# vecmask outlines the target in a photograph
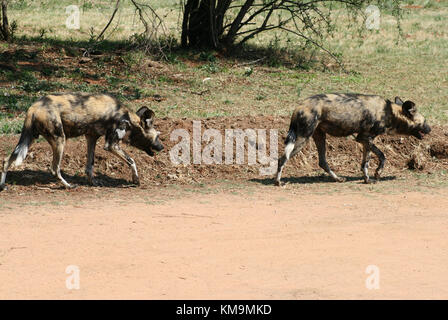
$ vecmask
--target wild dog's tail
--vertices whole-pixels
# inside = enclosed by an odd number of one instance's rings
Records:
[[[295,143],[297,138],[297,126],[296,122],[294,118],[292,118],[291,121],[289,130],[287,136],[285,140],[285,153],[286,159],[289,159],[292,151],[294,150]]]
[[[22,130],[20,138],[18,143],[10,157],[14,161],[15,166],[19,166],[23,161],[26,157],[29,147],[36,135],[34,131],[34,127],[33,120],[34,117],[32,113],[28,113],[25,120]]]
[[[5,183],[8,169],[13,162],[17,166],[21,164],[26,157],[28,149],[32,142],[34,138],[38,136],[34,129],[34,117],[33,112],[28,111],[22,130],[19,142],[10,156],[4,159],[2,169],[1,167],[0,182],[0,191],[5,190],[6,188]]]
[[[286,138],[285,139],[285,145],[287,145],[291,143],[295,143],[297,136],[296,131],[297,133],[297,125],[295,120],[293,119],[292,118],[290,125],[288,133]]]

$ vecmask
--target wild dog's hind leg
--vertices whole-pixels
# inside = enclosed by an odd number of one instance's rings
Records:
[[[65,136],[63,135],[64,136],[52,137],[48,137],[47,139],[50,144],[52,148],[53,154],[53,160],[51,170],[54,175],[63,183],[66,188],[71,188],[75,187],[75,185],[71,185],[62,177],[60,167],[61,162],[65,145]]]
[[[85,172],[88,178],[90,184],[95,186],[99,183],[94,179],[94,171],[93,169],[95,157],[95,151],[96,143],[98,139],[98,136],[94,136],[86,135],[87,145],[87,160]]]
[[[29,148],[33,141],[35,137],[35,135],[29,127],[24,126],[19,142],[10,156],[5,158],[2,163],[0,179],[0,191],[7,189],[6,185],[5,185],[7,173],[11,165],[19,166],[25,159]]]
[[[136,166],[135,162],[126,152],[122,150],[118,144],[114,143],[115,144],[108,145],[106,149],[124,161],[131,167],[132,171],[132,182],[138,185],[140,184]]]
[[[16,161],[17,155],[16,153],[12,153],[9,157],[6,157],[3,161],[2,170],[0,180],[0,191],[8,189],[7,188],[5,184],[8,170],[12,164]]]
[[[16,159],[17,155],[13,153],[8,157],[6,157],[3,161],[2,170],[0,180],[0,191],[5,190],[7,189],[6,184],[5,186],[7,173],[9,168]]]
[[[328,173],[332,177],[334,181],[339,182],[343,182],[346,180],[343,178],[341,178],[336,175],[330,168],[327,162],[326,157],[326,133],[321,130],[317,128],[313,135],[313,138],[318,151],[319,161],[319,166]]]
[[[283,156],[278,160],[278,167],[277,171],[275,184],[278,186],[282,186],[281,179],[281,175],[283,168],[288,160],[295,156],[302,148],[309,138],[303,137],[297,137],[296,141],[294,142],[288,142],[285,147],[285,152]]]
[[[375,144],[371,143],[371,149],[379,159],[379,164],[375,172],[375,179],[379,180],[380,178],[381,173],[384,167],[385,161],[386,160],[385,156],[383,152],[377,148]]]

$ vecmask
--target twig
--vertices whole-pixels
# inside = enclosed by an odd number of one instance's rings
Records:
[[[102,31],[98,36],[96,39],[97,41],[101,38],[112,22],[114,18],[117,11],[118,11],[119,7],[120,0],[117,0],[115,7],[115,8],[109,21]]]
[[[338,64],[344,72],[347,72],[344,66],[340,60],[332,53],[327,49],[318,43],[314,40],[309,37],[308,37],[301,33],[284,27],[279,27],[279,29],[289,32],[290,32],[298,36],[303,38],[308,41],[314,44],[314,45],[322,50],[332,57]]]
[[[183,92],[188,93],[189,93],[202,96],[204,94],[210,92],[210,89],[205,89],[207,90],[198,91],[200,92],[196,91],[182,90]]]
[[[234,66],[237,67],[249,65],[255,64],[266,59],[266,57],[262,57],[262,58],[257,59],[253,61],[237,64]]]

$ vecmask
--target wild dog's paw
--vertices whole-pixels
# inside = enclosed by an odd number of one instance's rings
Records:
[[[6,191],[8,189],[6,185],[0,185],[0,193],[2,191]]]
[[[374,176],[377,181],[380,181],[381,178],[381,174],[377,172],[376,172]]]
[[[89,179],[89,181],[90,185],[96,187],[100,187],[104,185],[103,182],[100,181],[100,180],[93,178]]]
[[[364,183],[367,184],[373,184],[377,182],[377,180],[365,179],[364,177]]]
[[[280,181],[281,180],[275,180],[274,184],[275,186],[279,186],[280,187],[285,186],[285,183]]]
[[[77,188],[79,186],[76,184],[70,184],[66,186],[65,185],[65,189],[69,190]]]
[[[140,181],[138,177],[134,177],[133,176],[132,181],[135,185],[140,185]]]
[[[344,182],[347,180],[345,179],[347,178],[338,177],[334,178],[334,181],[340,183]]]

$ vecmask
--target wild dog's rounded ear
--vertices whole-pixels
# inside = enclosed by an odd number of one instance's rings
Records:
[[[395,98],[395,104],[402,106],[403,105],[403,101],[397,96]]]
[[[411,118],[413,118],[413,117],[417,111],[417,109],[414,102],[407,100],[409,101],[405,101],[402,105],[402,110],[405,115]]]
[[[136,113],[140,118],[143,123],[148,127],[150,127],[152,124],[155,114],[154,112],[147,107],[145,106],[144,106],[140,108]]]
[[[150,119],[154,118],[155,113],[147,107],[145,106],[141,107],[136,113],[142,120]]]

